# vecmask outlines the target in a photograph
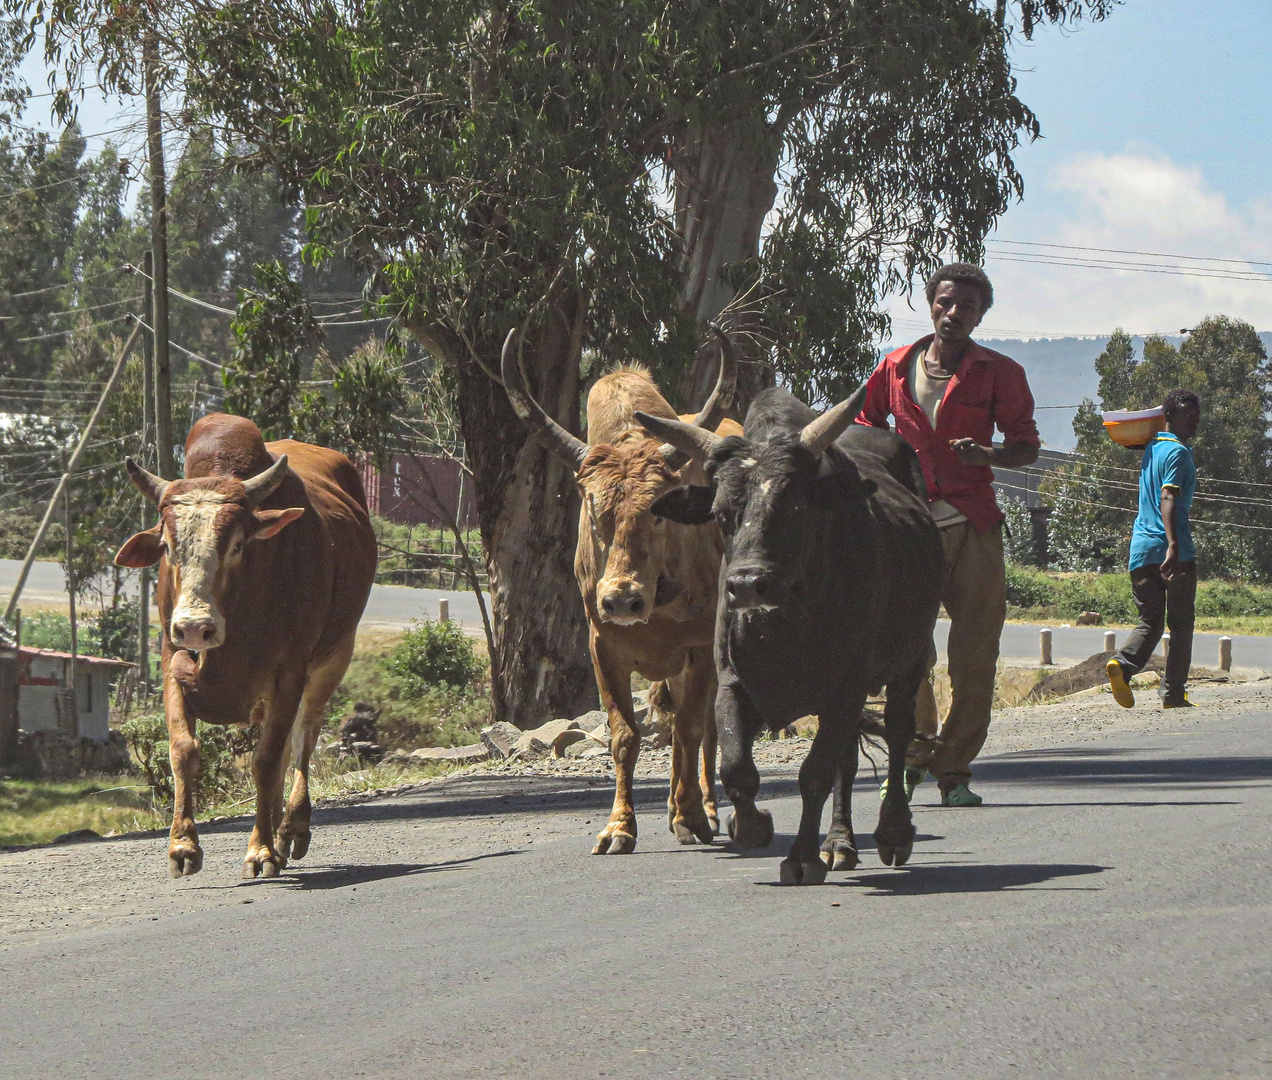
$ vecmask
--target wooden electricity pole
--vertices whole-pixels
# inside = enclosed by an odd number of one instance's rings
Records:
[[[148,140],[149,171],[152,203],[152,289],[155,388],[157,465],[160,476],[167,480],[176,479],[173,449],[169,347],[166,182],[163,146],[161,85],[161,63],[158,34],[148,29],[143,36],[143,54]]]
[[[153,335],[143,335],[142,461],[147,462],[149,449],[153,445],[155,417],[155,393]],[[137,656],[138,664],[139,686],[148,693],[151,685],[149,656],[150,646],[150,570],[143,567],[140,571]],[[154,327],[153,282],[153,255],[147,250],[143,260],[145,297],[143,318],[147,325]],[[142,499],[142,530],[148,529],[154,525],[154,514],[150,500]]]

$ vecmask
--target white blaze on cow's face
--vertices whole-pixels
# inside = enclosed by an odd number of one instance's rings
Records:
[[[163,536],[167,557],[172,568],[175,600],[169,631],[172,647],[197,651],[219,647],[225,641],[225,619],[218,602],[219,586],[228,570],[240,560],[244,541],[242,526],[235,522],[241,507],[216,490],[192,489],[172,498],[166,508]]]

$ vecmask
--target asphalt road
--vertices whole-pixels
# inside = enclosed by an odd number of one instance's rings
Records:
[[[939,810],[931,783],[915,796],[919,842],[906,869],[882,868],[868,842],[878,801],[864,778],[856,799],[863,866],[819,888],[777,888],[777,864],[798,819],[792,772],[766,775],[763,796],[780,834],[772,851],[744,856],[723,846],[678,848],[656,822],[666,786],[652,780],[639,785],[645,821],[636,855],[596,859],[585,854],[610,798],[609,783],[508,777],[458,779],[397,800],[318,812],[312,864],[270,882],[238,883],[233,875],[246,826],[209,834],[206,870],[190,881],[162,881],[162,840],[150,838],[0,856],[40,869],[48,893],[104,858],[125,890],[136,872],[134,918],[110,929],[76,929],[84,903],[34,944],[9,943],[0,960],[0,1076],[113,1078],[520,1077],[864,1078],[1250,1078],[1272,1076],[1272,894],[1270,714],[1175,722],[1153,733],[983,759],[976,777],[989,802],[980,811]]]
[[[363,627],[390,630],[404,628],[412,619],[437,618],[439,599],[449,599],[451,619],[476,636],[483,632],[477,601],[471,592],[451,592],[395,586],[375,585],[362,621]],[[57,563],[37,562],[33,567],[22,601],[28,609],[43,606],[66,606],[65,581]],[[1100,627],[1052,627],[1054,661],[1081,661],[1102,649],[1104,629]],[[1025,624],[1006,624],[999,649],[1004,658],[1031,662],[1039,656],[1039,627]],[[1272,637],[1236,635],[1233,639],[1233,663],[1239,667],[1272,670]],[[1216,665],[1219,634],[1197,634],[1194,646],[1194,662],[1203,665]],[[7,598],[16,582],[20,562],[13,560],[0,560],[0,597]],[[944,656],[949,624],[943,620],[937,624],[938,651]],[[1119,645],[1125,641],[1128,630],[1117,630]]]

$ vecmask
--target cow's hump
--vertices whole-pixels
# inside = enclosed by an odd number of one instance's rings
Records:
[[[189,479],[218,475],[243,479],[256,475],[271,465],[274,459],[267,450],[260,430],[252,421],[244,417],[221,413],[214,413],[203,417],[192,427],[186,443],[185,477]]]

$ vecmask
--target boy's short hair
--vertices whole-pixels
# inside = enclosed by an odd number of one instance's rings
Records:
[[[1166,419],[1171,419],[1181,410],[1190,407],[1200,408],[1199,396],[1194,392],[1179,387],[1170,391],[1166,396],[1163,402],[1163,412]]]
[[[937,289],[941,283],[947,281],[975,286],[980,290],[982,298],[982,314],[993,306],[993,286],[985,273],[980,267],[967,263],[957,262],[944,265],[933,274],[926,283],[925,292],[929,307],[934,300]]]

